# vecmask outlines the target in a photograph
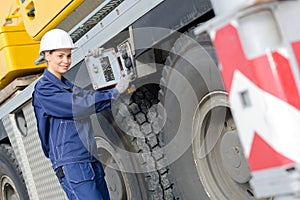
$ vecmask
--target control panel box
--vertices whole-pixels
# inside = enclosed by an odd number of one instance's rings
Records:
[[[122,75],[122,69],[120,64],[118,60],[118,56],[114,49],[106,49],[104,50],[99,50],[102,52],[98,53],[91,53],[85,57],[85,59],[87,70],[88,71],[94,90],[103,88],[117,84],[120,79]]]

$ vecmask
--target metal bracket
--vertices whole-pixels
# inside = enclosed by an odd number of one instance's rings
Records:
[[[127,40],[117,46],[118,51],[120,55],[120,60],[121,64],[123,67],[123,76],[125,76],[130,75],[131,80],[134,80],[136,77],[136,66],[135,64],[133,55],[131,45],[130,47],[130,42]]]

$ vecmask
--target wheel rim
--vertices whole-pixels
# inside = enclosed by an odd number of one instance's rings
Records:
[[[1,199],[4,200],[18,200],[20,199],[17,191],[15,186],[13,182],[8,176],[4,175],[5,176],[2,176],[0,184],[1,186],[1,194],[2,192]]]
[[[193,154],[198,174],[209,196],[213,199],[256,199],[254,196],[249,184],[250,176],[249,168],[246,160],[243,154],[242,149],[231,113],[227,95],[225,92],[217,91],[219,92],[212,92],[205,96],[199,103],[194,116],[193,127],[194,140],[193,143]]]
[[[131,193],[130,186],[127,175],[124,172],[124,168],[122,164],[121,159],[117,157],[118,154],[114,149],[110,143],[109,143],[104,139],[100,137],[95,137],[98,150],[98,154],[102,163],[105,173],[106,180],[110,195],[111,199],[121,200],[126,199],[131,199]]]

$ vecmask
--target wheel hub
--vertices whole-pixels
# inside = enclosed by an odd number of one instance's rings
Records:
[[[216,91],[208,94],[201,100],[195,112],[193,128],[195,136],[193,143],[193,152],[197,170],[199,177],[211,199],[256,199],[253,194],[249,185],[250,173],[246,159],[245,159],[232,116],[230,110],[230,106],[226,93],[220,91]]]
[[[108,185],[112,200],[113,199],[120,200],[125,196],[123,195],[127,193],[124,190],[123,192],[124,185],[122,182],[122,177],[119,172],[110,168],[111,167],[107,167],[105,168],[105,172],[107,179],[107,185]]]
[[[13,181],[7,176],[3,176],[1,179],[0,186],[1,184],[1,193],[2,193],[0,197],[4,200],[18,200],[20,199],[15,188]]]
[[[130,199],[131,197],[130,188],[128,187],[128,183],[127,176],[117,169],[123,169],[123,167],[120,161],[120,158],[116,157],[117,154],[112,146],[107,141],[100,137],[96,137],[96,142],[99,154],[100,159],[103,165],[104,170],[106,175],[106,180],[110,195],[112,199],[120,200],[125,199]]]
[[[232,179],[239,183],[247,183],[250,179],[251,176],[247,161],[244,156],[243,153],[239,138],[238,137],[238,132],[235,130],[231,131],[227,131],[223,136],[221,142],[221,155],[224,167]]]

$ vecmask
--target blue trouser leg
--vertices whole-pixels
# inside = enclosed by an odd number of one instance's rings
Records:
[[[63,166],[63,170],[65,177],[59,178],[60,184],[61,182],[62,187],[70,200],[109,200],[109,194],[106,183],[104,178],[104,174],[102,166],[100,162],[93,163],[80,163],[70,164]]]
[[[106,182],[102,173],[103,173],[103,171],[102,164],[100,162],[96,162],[92,164],[93,166],[96,177],[96,181],[97,187],[100,192],[102,197],[103,197],[104,200],[109,200],[110,198],[109,199],[109,194]]]

